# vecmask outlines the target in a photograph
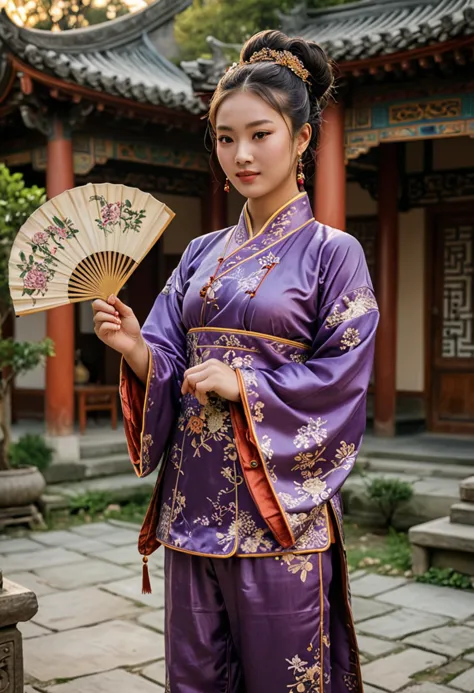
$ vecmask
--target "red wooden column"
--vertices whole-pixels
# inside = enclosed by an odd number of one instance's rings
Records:
[[[208,205],[208,210],[206,215],[207,223],[207,231],[211,232],[227,227],[227,201],[228,193],[224,191],[225,177],[218,164],[214,164],[214,170],[210,174]]]
[[[380,158],[378,204],[379,226],[377,240],[376,273],[376,291],[380,312],[380,320],[376,338],[374,382],[375,395],[374,430],[376,435],[389,437],[395,435],[396,393],[397,290],[398,276],[398,163],[396,143],[380,144]]]
[[[47,358],[46,371],[46,422],[48,434],[54,436],[71,435],[73,431],[74,411],[74,305],[67,305],[47,311],[47,336],[54,341],[56,357]],[[51,198],[74,186],[73,150],[71,137],[66,126],[58,117],[54,117],[47,147],[47,167],[46,180],[47,196]]]
[[[341,230],[345,230],[346,222],[346,181],[344,143],[344,107],[342,103],[330,104],[323,112],[323,121],[316,156],[316,167],[314,193],[314,211],[317,221]]]

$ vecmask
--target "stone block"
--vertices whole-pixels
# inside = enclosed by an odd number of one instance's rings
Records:
[[[370,573],[352,583],[351,584],[351,591],[354,596],[363,597],[372,597],[394,589],[407,583],[406,578],[379,575],[372,573]]]
[[[112,621],[100,625],[72,630],[24,641],[25,669],[30,677],[46,682],[54,679],[65,678],[69,679],[101,672],[116,668],[130,667],[148,663],[160,657],[156,639],[150,636],[150,630],[130,622]]]
[[[0,628],[0,690],[4,693],[23,693],[24,678],[23,669],[22,644],[21,636],[16,627]]]
[[[53,588],[39,580],[35,574],[31,572],[14,572],[9,574],[9,578],[11,581],[21,585],[29,589],[36,594],[37,597],[41,597],[47,594],[54,592]]]
[[[165,609],[159,609],[150,612],[139,617],[137,620],[139,624],[144,626],[149,627],[162,633],[166,632],[165,631]]]
[[[91,538],[99,539],[100,540],[103,534],[115,531],[115,527],[107,522],[93,522],[95,523],[86,524],[70,528],[72,533],[77,534]]]
[[[85,561],[86,558],[77,553],[61,548],[51,548],[33,552],[30,554],[12,554],[8,556],[0,558],[4,574],[14,572],[35,570],[55,565],[64,565],[77,562],[81,560]]]
[[[446,624],[450,618],[424,612],[407,609],[399,609],[383,616],[364,621],[358,625],[358,630],[364,633],[393,640],[397,640],[414,633],[421,632],[429,628],[440,627]]]
[[[418,634],[410,636],[404,639],[405,643],[423,648],[433,652],[453,657],[457,657],[474,647],[474,633],[472,629],[461,625],[453,625],[424,631]]]
[[[422,683],[416,684],[405,689],[404,688],[404,693],[453,693],[452,689],[450,689],[446,686],[438,684],[431,682],[424,682]]]
[[[28,538],[16,538],[18,539],[4,538],[0,537],[0,554],[8,555],[15,553],[26,553],[32,551],[39,551],[42,547],[30,539]]]
[[[128,616],[137,615],[141,610],[130,601],[103,591],[94,586],[75,590],[60,592],[43,597],[40,604],[40,609],[34,620],[38,624],[51,629],[62,631],[99,623],[106,620]]]
[[[101,551],[96,554],[94,553],[90,555],[119,565],[133,565],[141,569],[142,563],[142,556],[139,554],[137,545],[136,543],[131,545],[113,548],[111,547],[106,551]],[[150,569],[151,569],[153,559],[151,557],[150,562]]]
[[[382,596],[375,598],[385,603],[417,610],[425,613],[442,615],[454,619],[465,620],[474,615],[474,593],[426,584],[410,583]]]
[[[459,551],[474,554],[474,526],[468,525],[455,524],[451,523],[449,517],[443,517],[411,528],[409,531],[409,539],[412,544],[432,549],[446,549],[452,551]]]
[[[26,621],[28,622],[18,624],[18,628],[23,638],[26,639],[36,637],[43,635],[50,634],[51,631],[30,621]]]
[[[46,435],[45,440],[49,446],[53,448],[53,464],[70,463],[78,463],[80,459],[79,435],[59,436],[52,436]]]
[[[360,652],[372,658],[376,658],[388,654],[394,650],[400,648],[400,644],[361,634],[360,633],[357,637]]]
[[[451,505],[450,514],[450,519],[452,523],[457,524],[474,525],[474,503],[462,502]]]
[[[460,485],[460,497],[461,501],[469,502],[474,503],[474,475],[463,480]]]
[[[413,544],[412,544],[411,548],[412,558],[412,571],[414,575],[422,575],[427,572],[430,566],[430,552],[427,548]]]
[[[453,687],[454,689],[458,689],[467,693],[473,693],[474,689],[474,666],[449,682],[449,685]]]
[[[38,604],[36,596],[32,591],[3,577],[3,588],[0,592],[0,628],[10,626],[14,626],[19,622],[29,621],[36,613],[38,609]]]
[[[84,563],[74,564],[69,564],[65,566],[55,566],[48,568],[44,568],[37,571],[38,577],[58,589],[75,589],[130,577],[135,573],[127,568],[94,558]]]
[[[141,604],[155,608],[164,608],[164,585],[163,581],[157,579],[152,585],[153,592],[150,594],[142,594],[141,579],[141,575],[137,573],[133,577],[102,585],[104,590],[120,596],[125,597]]]
[[[108,532],[103,536],[102,541],[113,546],[121,547],[123,546],[135,544],[135,546],[138,542],[139,531],[133,530],[114,528],[114,532]]]
[[[393,607],[363,598],[355,597],[352,600],[352,608],[354,619],[356,623],[381,615],[394,610]]]
[[[370,684],[382,688],[387,691],[394,692],[407,685],[415,674],[429,670],[435,667],[440,666],[446,662],[445,657],[413,648],[410,648],[399,653],[390,655],[386,657],[370,662],[362,667],[363,680]]]
[[[164,687],[165,687],[166,683],[166,664],[164,659],[147,666],[141,672],[142,675],[148,678]],[[159,693],[157,690],[155,693]]]
[[[49,693],[154,693],[160,693],[156,686],[149,681],[137,675],[118,669],[101,673],[85,677],[81,677],[65,683],[49,686],[45,689]]]

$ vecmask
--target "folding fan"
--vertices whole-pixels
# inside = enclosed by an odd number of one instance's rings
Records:
[[[18,232],[12,247],[9,264],[9,286],[16,316],[46,310],[70,303],[108,297],[112,293],[117,294],[140,262],[162,234],[174,216],[172,210],[151,195],[135,188],[111,184],[89,184],[64,192],[46,202],[31,215]]]

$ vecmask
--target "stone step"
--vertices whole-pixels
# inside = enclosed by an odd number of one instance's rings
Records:
[[[131,468],[130,460],[127,452],[119,454],[82,459],[75,463],[57,463],[52,465],[46,470],[44,475],[48,484],[55,484],[67,482],[79,482],[86,479],[97,478],[127,473]]]
[[[358,467],[367,471],[397,473],[401,475],[406,474],[415,475],[419,477],[434,477],[456,479],[464,480],[471,471],[474,472],[474,463],[472,466],[472,470],[467,466],[463,464],[457,464],[441,465],[436,462],[429,462],[411,459],[410,462],[402,458],[387,458],[369,454],[359,457],[356,464]]]
[[[460,485],[460,495],[461,501],[464,501],[474,503],[474,475],[465,479],[464,479]]]
[[[453,504],[450,510],[450,517],[451,523],[456,524],[469,525],[474,526],[474,503],[461,502]]]
[[[414,574],[422,574],[432,566],[442,568],[450,568],[469,575],[474,576],[474,526],[450,523],[450,517],[445,517],[412,527],[409,531],[409,538],[412,545]]]
[[[98,457],[118,455],[122,455],[127,454],[127,443],[122,429],[107,435],[96,435],[84,438],[80,440],[80,455],[81,461]]]
[[[474,554],[474,526],[455,524],[451,522],[449,517],[444,517],[413,527],[409,530],[409,538],[412,544],[429,548],[450,549],[448,550],[466,552]]]
[[[127,474],[123,474],[68,483],[56,484],[47,487],[42,499],[48,508],[57,509],[67,507],[70,499],[96,492],[106,493],[111,503],[118,503],[126,501],[140,500],[151,495],[156,479],[155,474],[139,479],[132,470]]]

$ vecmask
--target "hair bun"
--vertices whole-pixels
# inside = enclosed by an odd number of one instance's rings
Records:
[[[282,32],[277,30],[265,30],[254,35],[246,42],[241,51],[240,57],[241,61],[248,61],[253,54],[264,48],[280,51],[289,51],[301,60],[304,66],[310,74],[310,81],[311,93],[317,100],[320,106],[324,107],[331,93],[334,82],[334,72],[325,52],[317,43],[298,38],[290,38]]]

